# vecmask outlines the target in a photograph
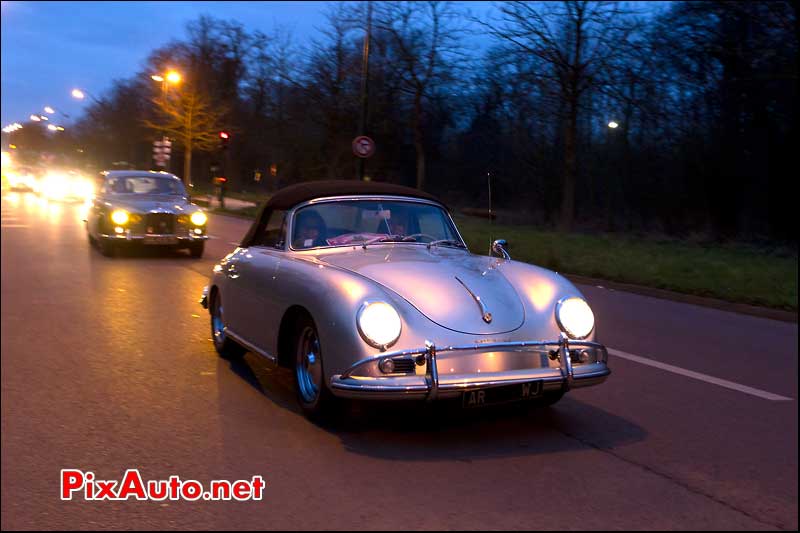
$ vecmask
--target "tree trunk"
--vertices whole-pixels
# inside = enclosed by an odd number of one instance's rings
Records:
[[[559,227],[561,231],[567,232],[571,231],[574,215],[574,205],[576,170],[576,144],[577,122],[577,102],[575,96],[569,103],[568,119],[566,125],[564,141],[564,170],[562,188],[561,217]]]
[[[415,94],[414,109],[414,118],[413,122],[414,138],[414,142],[416,153],[416,187],[421,190],[425,187],[425,156],[423,140],[423,135],[421,121],[421,93]]]
[[[184,172],[183,178],[184,184],[188,191],[191,186],[191,167],[192,151],[191,144],[187,143],[185,147],[184,160]]]

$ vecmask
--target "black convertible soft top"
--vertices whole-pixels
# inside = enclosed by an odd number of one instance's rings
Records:
[[[265,206],[274,209],[288,209],[302,202],[326,196],[353,195],[368,194],[409,196],[439,201],[436,197],[418,189],[388,183],[352,180],[329,180],[327,181],[316,181],[300,183],[286,187],[278,191],[271,197]]]
[[[264,204],[249,231],[242,241],[241,246],[248,247],[254,236],[263,229],[273,210],[287,210],[300,203],[317,198],[344,195],[387,195],[406,196],[430,200],[442,203],[438,198],[421,190],[390,183],[352,180],[328,180],[324,181],[313,181],[300,183],[286,187],[278,191]]]

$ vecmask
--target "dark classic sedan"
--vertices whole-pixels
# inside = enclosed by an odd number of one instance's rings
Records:
[[[173,174],[153,171],[105,171],[85,222],[90,243],[97,244],[104,255],[113,255],[118,247],[136,244],[188,249],[193,257],[202,257],[207,236],[207,217],[200,207],[191,203],[181,180]]]
[[[247,350],[293,370],[298,402],[307,415],[315,418],[330,413],[340,397],[367,399],[418,399],[459,398],[465,408],[520,400],[547,405],[557,402],[569,389],[603,383],[609,374],[607,348],[595,341],[594,314],[574,284],[555,272],[510,259],[503,240],[492,243],[493,257],[470,253],[444,204],[423,191],[375,182],[331,181],[300,184],[279,191],[266,204],[240,245],[215,266],[200,303],[209,310],[213,343],[220,356],[239,359]]]

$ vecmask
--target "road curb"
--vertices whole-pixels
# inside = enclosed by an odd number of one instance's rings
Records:
[[[733,312],[791,323],[798,323],[798,313],[784,310],[756,306],[748,304],[731,302],[724,300],[681,293],[668,290],[637,285],[571,274],[562,274],[570,280],[577,283],[595,286],[599,285],[605,288],[663,299]]]

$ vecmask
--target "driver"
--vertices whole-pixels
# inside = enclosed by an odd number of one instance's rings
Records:
[[[327,233],[325,223],[323,219],[318,212],[312,209],[306,209],[297,214],[296,220],[296,229],[294,233],[293,247],[297,249],[308,248],[327,245],[326,236]]]

